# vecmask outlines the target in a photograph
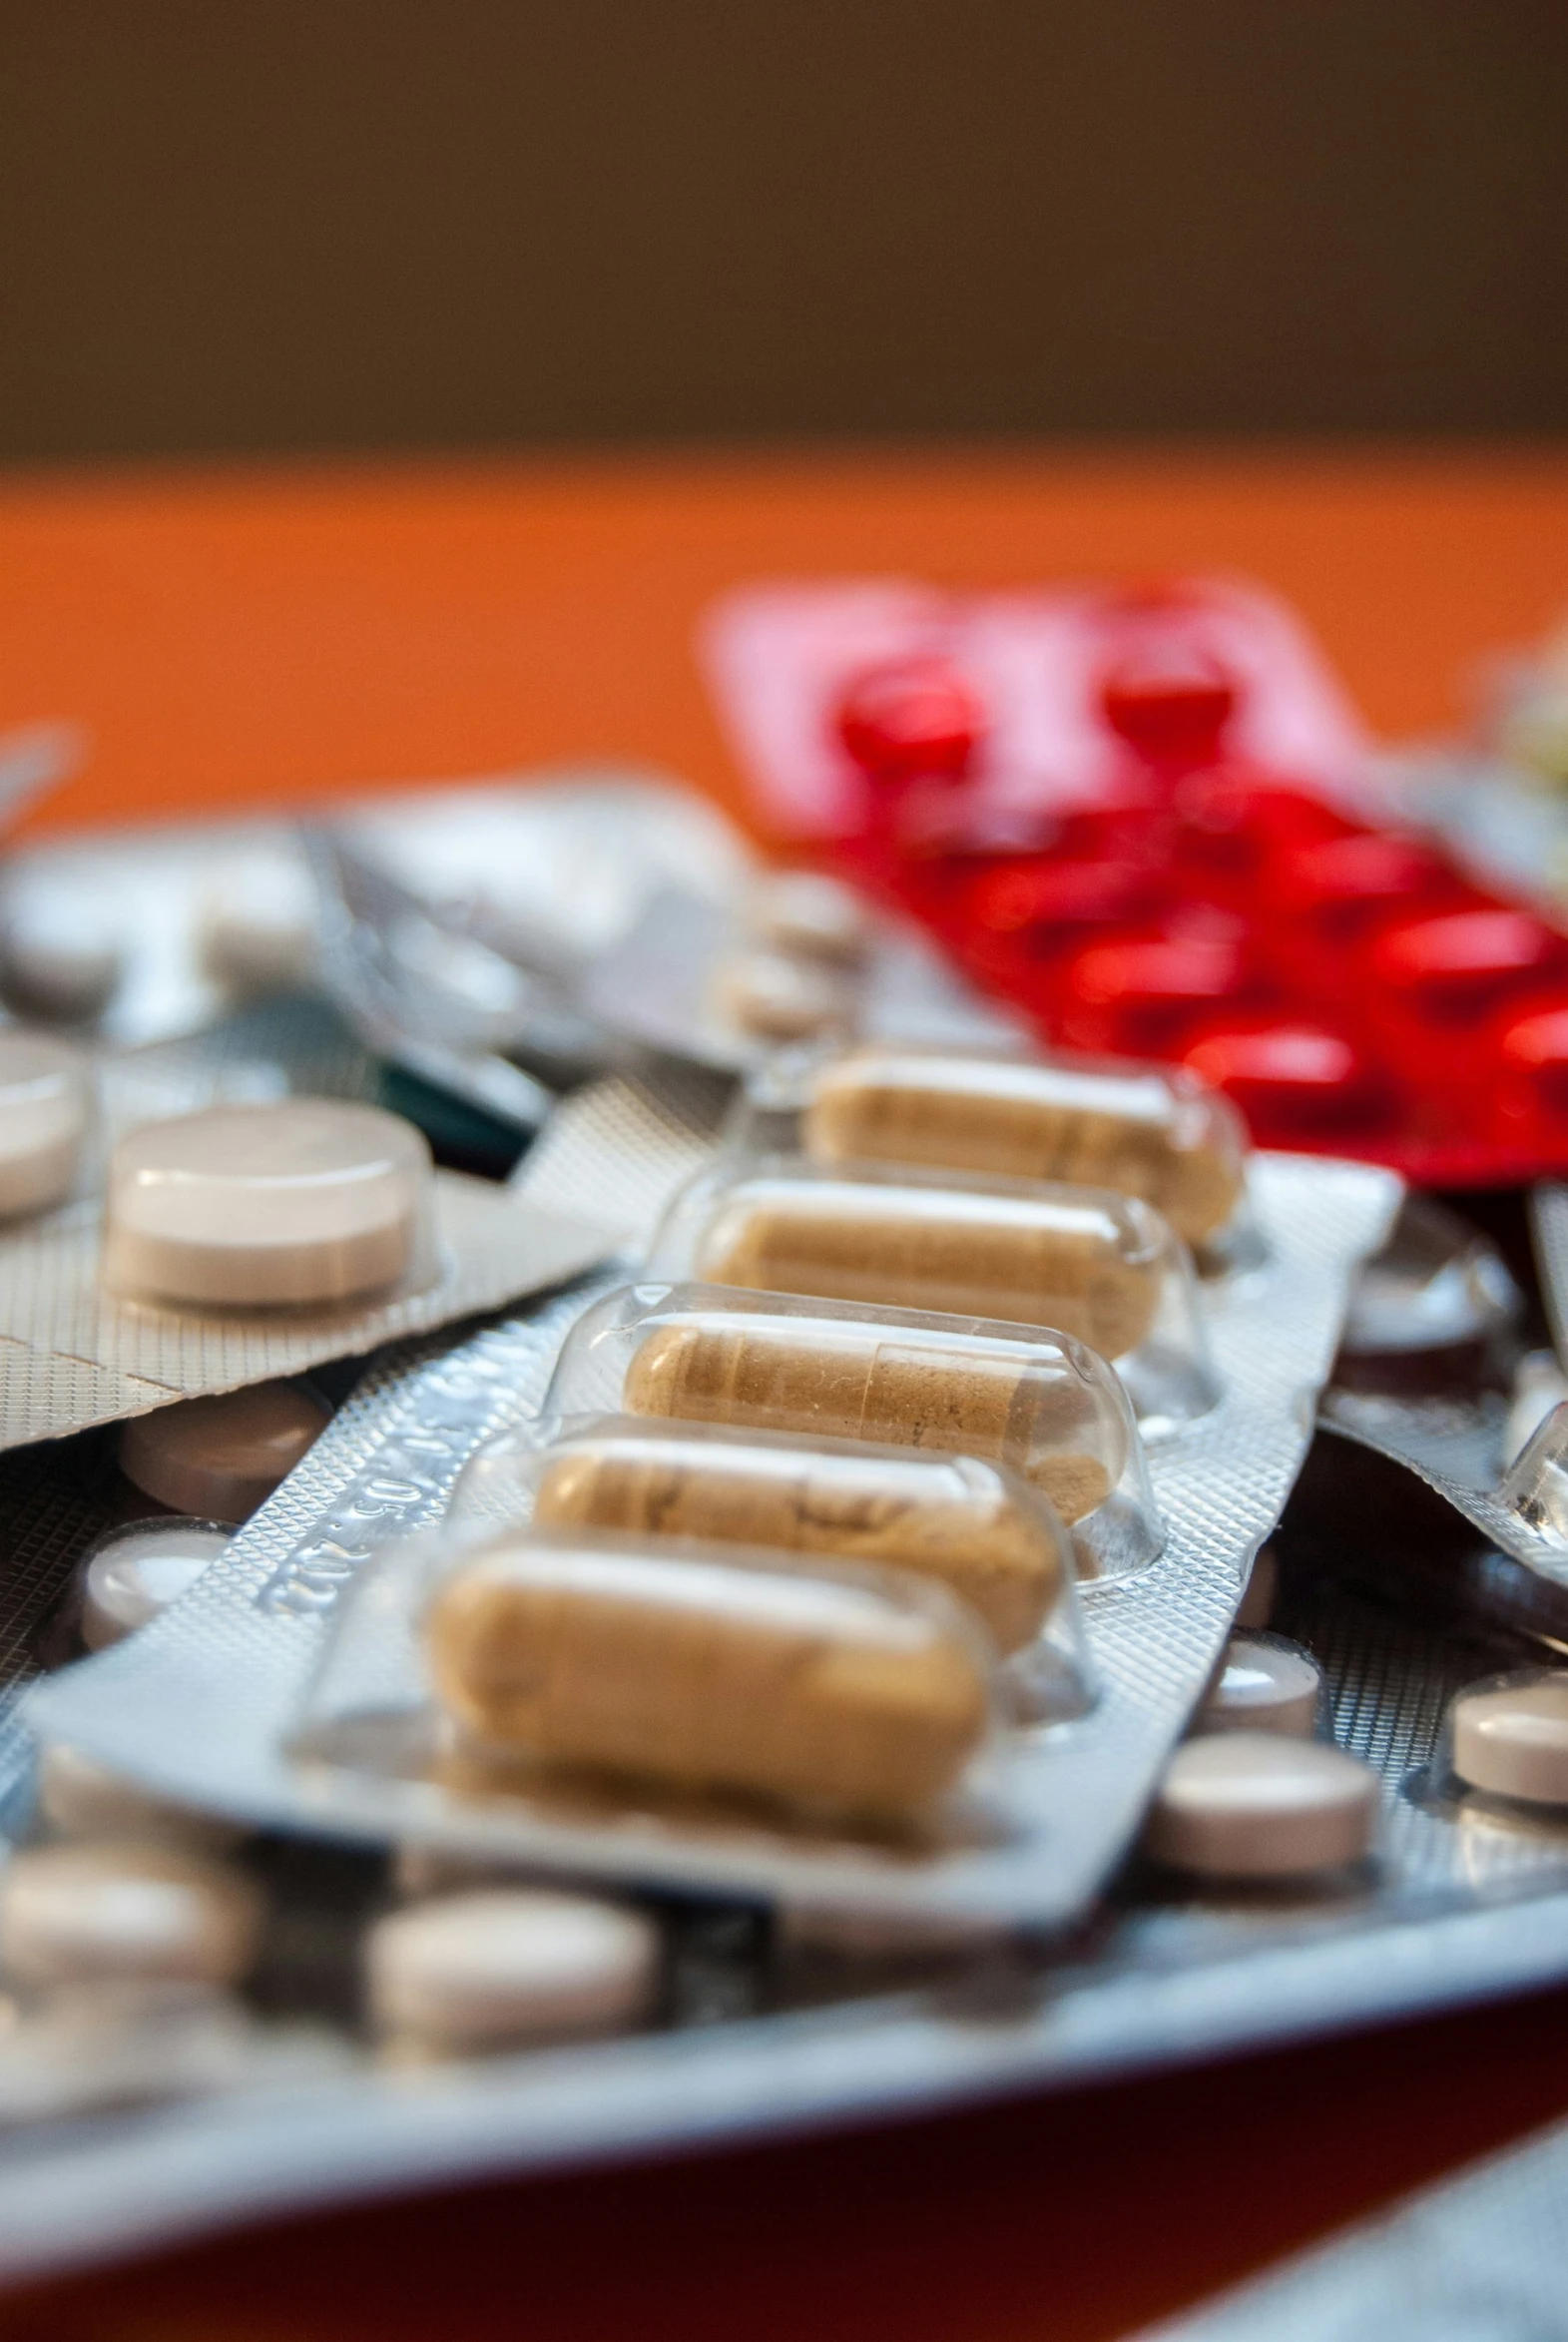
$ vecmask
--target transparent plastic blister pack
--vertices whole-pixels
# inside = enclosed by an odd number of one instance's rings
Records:
[[[827,1040],[872,1036],[954,1046],[1023,1046],[1022,1022],[989,1002],[958,978],[911,924],[876,914],[841,881],[787,871],[736,889],[727,900],[703,899],[672,885],[653,897],[630,932],[596,961],[587,978],[583,1003],[607,1030],[649,1049],[730,1073],[764,1066],[776,1052]]]
[[[1568,1406],[1559,1360],[1568,1326],[1568,1190],[1548,1184],[1530,1194],[1530,1223],[1543,1300],[1558,1354],[1528,1353],[1515,1362],[1512,1406],[1476,1368],[1492,1346],[1512,1332],[1519,1301],[1468,1247],[1435,1279],[1445,1319],[1465,1297],[1456,1355],[1466,1371],[1449,1389],[1377,1390],[1334,1388],[1324,1395],[1322,1421],[1340,1435],[1398,1462],[1419,1476],[1535,1582],[1534,1607],[1557,1618],[1557,1633],[1568,1631]],[[1492,1591],[1506,1612],[1517,1594],[1500,1573]]]
[[[1164,1530],[1151,1492],[1144,1451],[1120,1380],[1103,1360],[1073,1339],[986,1320],[743,1292],[733,1287],[641,1281],[614,1291],[573,1325],[543,1403],[537,1436],[547,1442],[584,1418],[619,1412],[652,1421],[864,1441],[886,1448],[960,1453],[1006,1465],[1040,1493],[1072,1529],[1086,1578],[1113,1577],[1147,1564],[1160,1552]]]
[[[743,1152],[796,1151],[823,1169],[882,1162],[939,1172],[1114,1190],[1152,1205],[1212,1272],[1255,1260],[1259,1241],[1247,1204],[1245,1130],[1230,1103],[1178,1069],[973,1047],[925,1046],[916,1039],[840,1050],[795,1051],[777,1060],[749,1081],[726,1135]]]
[[[1132,1832],[1154,1777],[1217,1660],[1258,1545],[1273,1523],[1302,1460],[1316,1389],[1328,1369],[1351,1269],[1381,1238],[1398,1190],[1386,1173],[1276,1156],[1256,1162],[1250,1179],[1268,1264],[1217,1286],[1209,1314],[1221,1401],[1150,1451],[1150,1478],[1166,1541],[1158,1560],[1095,1591],[1086,1605],[1088,1660],[1101,1696],[1074,1722],[1015,1731],[1007,1747],[1002,1804],[973,1839],[918,1853],[799,1845],[751,1826],[716,1839],[669,1824],[628,1830],[600,1816],[525,1815],[515,1803],[414,1796],[379,1776],[299,1767],[284,1752],[319,1652],[319,1617],[401,1510],[438,1511],[460,1466],[483,1441],[544,1411],[540,1429],[566,1423],[559,1397],[546,1403],[547,1357],[565,1332],[565,1311],[479,1338],[360,1397],[186,1601],[138,1638],[40,1695],[48,1730],[160,1788],[258,1818],[428,1840],[480,1857],[498,1850],[570,1872],[784,1895],[794,1905],[878,1910],[921,1921],[982,1914],[1001,1924],[1051,1928],[1081,1908]],[[618,1217],[635,1201],[626,1156],[651,1129],[641,1197],[650,1221],[667,1199],[672,1172],[692,1169],[710,1133],[656,1093],[611,1082],[568,1103],[519,1192],[542,1201],[570,1192],[580,1212],[613,1195]],[[292,1506],[334,1457],[355,1462],[334,1493],[352,1518],[364,1483],[410,1491],[340,1538],[349,1556],[322,1569],[299,1554]],[[444,1411],[440,1472],[409,1468],[411,1431]],[[582,1388],[572,1417],[624,1407],[627,1327],[620,1327],[621,1390]],[[601,1304],[595,1324],[610,1324],[622,1304]]]
[[[1141,1421],[1152,1431],[1207,1412],[1219,1396],[1188,1254],[1159,1214],[1139,1200],[1108,1190],[894,1168],[885,1162],[825,1167],[802,1157],[737,1158],[729,1153],[683,1189],[662,1221],[647,1258],[650,1274],[854,1304],[904,1307],[1053,1328],[1114,1362]]]

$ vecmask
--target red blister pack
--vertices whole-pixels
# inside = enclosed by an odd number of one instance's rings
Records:
[[[767,825],[927,922],[980,986],[1025,1008],[1044,1042],[1068,1049],[1187,1062],[1235,1098],[1262,1144],[1360,1154],[1437,1187],[1507,1184],[1568,1168],[1568,939],[1534,907],[1502,899],[1433,840],[1393,821],[1369,770],[1371,745],[1327,665],[1294,614],[1260,589],[1226,581],[1184,579],[1056,592],[953,594],[895,581],[754,586],[710,612],[702,647],[709,676]]]

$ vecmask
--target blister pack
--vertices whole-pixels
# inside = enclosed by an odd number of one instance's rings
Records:
[[[10,1081],[1,1172],[12,1209],[0,1227],[0,1339],[8,1359],[0,1401],[0,1447],[55,1437],[187,1398],[268,1380],[491,1308],[580,1272],[606,1249],[603,1235],[567,1218],[520,1211],[493,1185],[431,1168],[428,1146],[407,1123],[368,1104],[375,1070],[327,1015],[293,1003],[179,1040],[121,1052],[0,1027],[0,1082]]]
[[[982,1825],[954,1842],[888,1848],[854,1836],[829,1842],[746,1819],[652,1812],[645,1797],[608,1809],[475,1795],[370,1755],[353,1721],[384,1698],[428,1708],[428,1680],[405,1673],[416,1604],[394,1578],[363,1579],[364,1618],[354,1625],[355,1595],[323,1660],[323,1620],[386,1532],[439,1515],[461,1466],[483,1442],[541,1412],[555,1351],[582,1307],[564,1303],[373,1379],[191,1595],[138,1637],[36,1695],[42,1728],[154,1788],[250,1819],[436,1844],[455,1854],[532,1862],[569,1873],[784,1897],[793,1906],[878,1911],[916,1923],[961,1919],[1048,1930],[1081,1909],[1135,1828],[1153,1780],[1215,1664],[1261,1539],[1273,1524],[1300,1463],[1356,1260],[1378,1243],[1398,1195],[1389,1175],[1358,1167],[1266,1156],[1252,1165],[1252,1197],[1267,1253],[1260,1266],[1216,1285],[1207,1308],[1219,1396],[1211,1411],[1152,1444],[1148,1476],[1166,1537],[1159,1558],[1087,1595],[1086,1654],[1099,1696],[1083,1717],[1011,1731],[987,1787],[995,1801]],[[520,1183],[522,1196],[548,1208],[568,1194],[578,1212],[604,1207],[645,1238],[674,1180],[711,1156],[714,1124],[656,1090],[615,1081],[584,1092],[565,1106]]]
[[[874,583],[757,588],[732,596],[711,615],[704,641],[718,699],[761,805],[791,834],[815,840],[824,859],[922,917],[980,987],[1024,1009],[1039,1037],[1064,1048],[1177,1059],[1229,1094],[1263,1142],[1382,1160],[1428,1186],[1500,1184],[1541,1176],[1568,1161],[1568,940],[1530,882],[1511,892],[1494,858],[1445,843],[1429,818],[1428,794],[1374,768],[1367,742],[1302,627],[1269,597],[1221,582],[1191,579],[1100,591],[956,596]]]

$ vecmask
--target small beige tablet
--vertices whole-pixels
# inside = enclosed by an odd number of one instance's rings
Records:
[[[252,1963],[262,1917],[261,1897],[244,1874],[168,1847],[141,1844],[66,1844],[23,1851],[0,1870],[0,1965],[17,1982],[39,1985],[108,1980],[221,1984],[238,1980]]]
[[[24,1029],[0,1030],[0,1221],[43,1210],[60,1203],[74,1187],[93,1116],[93,1085],[90,1059],[71,1043]]]
[[[296,1098],[266,1104],[222,1106],[138,1127],[117,1144],[110,1165],[103,1264],[104,1283],[127,1298],[204,1307],[317,1305],[390,1292],[433,1275],[430,1152],[422,1135],[403,1119],[378,1109],[336,1100]]]
[[[1307,1652],[1241,1633],[1230,1640],[1216,1676],[1198,1712],[1193,1729],[1199,1732],[1267,1731],[1302,1737],[1312,1735],[1322,1687],[1321,1671]]]
[[[119,1463],[124,1473],[144,1494],[182,1514],[239,1524],[252,1516],[312,1446],[330,1417],[324,1402],[306,1389],[292,1383],[270,1382],[224,1394],[197,1398],[132,1419],[119,1434]]]
[[[239,1826],[161,1799],[66,1743],[51,1740],[40,1746],[36,1787],[40,1812],[53,1831],[70,1838],[151,1840],[180,1845],[192,1851],[222,1851],[246,1835]]]
[[[652,1922],[630,1908],[578,1895],[531,1889],[492,1889],[415,1904],[377,1921],[365,1947],[370,2013],[383,2033],[434,2051],[458,2054],[556,2035],[581,2035],[635,2024],[650,2012],[658,1992],[661,1941]]]
[[[1452,1770],[1465,1784],[1483,1791],[1537,1804],[1568,1805],[1568,1669],[1513,1683],[1461,1692],[1451,1706]]]
[[[807,1039],[825,1031],[838,1020],[842,1005],[837,985],[821,965],[778,951],[745,948],[728,955],[715,976],[715,1002],[725,1022],[758,1039],[783,1041]]]
[[[863,901],[851,887],[831,877],[806,871],[776,873],[760,881],[751,897],[747,920],[757,939],[775,949],[843,964],[851,963],[863,956],[868,940],[868,925]]]
[[[167,1521],[138,1522],[103,1539],[81,1567],[82,1636],[90,1651],[104,1648],[142,1627],[184,1594],[233,1540],[226,1527],[207,1521],[172,1518]]]
[[[1159,1786],[1146,1828],[1144,1848],[1154,1860],[1192,1874],[1238,1880],[1281,1880],[1307,1876],[1359,1861],[1369,1851],[1378,1801],[1378,1779],[1368,1767],[1333,1746],[1272,1732],[1229,1732],[1190,1740],[1176,1752]]]

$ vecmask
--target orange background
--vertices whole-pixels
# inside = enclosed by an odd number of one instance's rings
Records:
[[[32,826],[298,801],[322,790],[602,754],[662,764],[737,803],[737,787],[690,656],[693,622],[710,595],[749,575],[878,570],[982,584],[1191,566],[1248,572],[1292,597],[1315,628],[1374,727],[1390,737],[1446,728],[1463,712],[1466,676],[1487,651],[1534,637],[1568,602],[1568,453],[1085,454],[432,465],[16,480],[0,489],[0,723],[73,716],[92,728],[97,754]],[[1568,2106],[1567,1993],[1402,2031],[898,2130],[540,2184],[489,2188],[270,2228],[9,2298],[0,2308],[4,2342],[408,2342],[438,2332],[455,2342],[525,2334],[534,2342],[1081,2342],[1121,2335]]]
[[[1523,452],[1082,454],[469,463],[22,478],[0,488],[0,722],[71,716],[89,726],[97,753],[33,826],[190,809],[289,803],[332,788],[476,773],[588,754],[631,756],[689,776],[734,805],[736,784],[690,652],[696,614],[725,585],[760,574],[901,571],[959,585],[1190,567],[1246,571],[1289,595],[1313,625],[1375,729],[1390,737],[1442,728],[1459,718],[1477,656],[1534,637],[1568,602],[1568,454]]]

